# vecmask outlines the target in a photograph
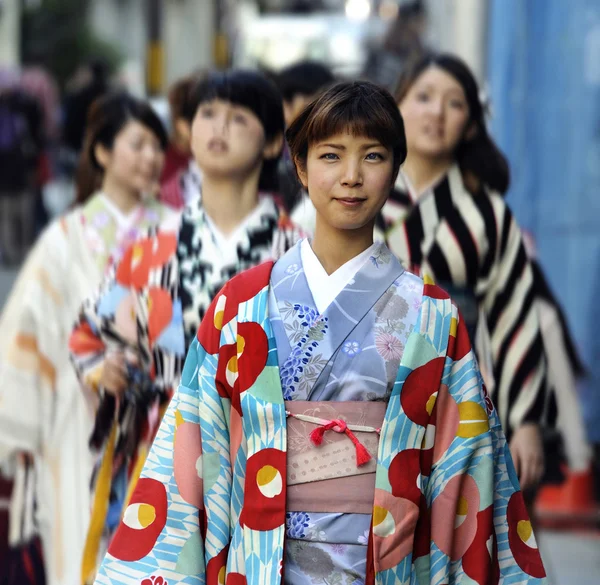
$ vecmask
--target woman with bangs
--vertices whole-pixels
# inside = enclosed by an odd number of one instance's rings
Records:
[[[256,72],[231,71],[203,76],[194,89],[195,113],[191,127],[191,149],[203,177],[202,188],[175,222],[170,221],[131,245],[98,295],[85,303],[70,339],[71,355],[81,380],[99,402],[90,445],[101,454],[95,473],[91,528],[87,536],[82,567],[82,583],[91,582],[106,546],[122,516],[163,413],[180,378],[185,352],[215,294],[235,273],[280,256],[299,239],[299,233],[275,204],[276,170],[283,143],[284,120],[281,96],[273,84]]]
[[[315,583],[380,584],[434,583],[491,585],[506,581],[523,585],[545,583],[543,569],[500,422],[483,387],[464,322],[448,294],[404,269],[384,244],[373,242],[373,227],[406,155],[403,122],[391,94],[367,82],[337,84],[309,105],[286,132],[298,176],[318,211],[314,238],[301,241],[276,262],[266,263],[232,278],[215,297],[189,349],[180,384],[161,425],[136,488],[97,577],[97,584],[162,583],[257,585],[310,585]]]
[[[387,226],[386,240],[391,250],[408,268],[432,278],[455,298],[467,323],[487,387],[500,416],[523,488],[534,488],[542,476],[544,465],[540,426],[554,423],[547,390],[547,368],[535,300],[537,287],[519,227],[503,198],[509,184],[509,168],[506,160],[487,132],[484,111],[475,79],[463,61],[451,55],[426,55],[406,70],[399,81],[395,97],[405,123],[408,155],[383,214]]]

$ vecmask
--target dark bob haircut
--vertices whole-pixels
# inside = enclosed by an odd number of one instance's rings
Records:
[[[253,112],[259,120],[264,130],[266,141],[270,142],[283,135],[285,127],[282,97],[275,84],[260,73],[248,70],[229,70],[222,72],[212,72],[203,77],[192,91],[190,98],[190,103],[195,113],[201,104],[217,99],[247,108]],[[263,166],[258,187],[264,191],[278,191],[277,166],[281,152],[276,158],[263,161]]]
[[[285,101],[292,101],[296,95],[312,96],[319,92],[324,88],[334,83],[335,78],[332,72],[325,64],[315,61],[306,60],[295,64],[284,69],[277,75],[277,83],[280,90]]]
[[[465,185],[475,192],[482,184],[491,189],[503,194],[507,191],[510,181],[510,176],[508,162],[488,133],[485,121],[485,113],[479,95],[479,89],[475,78],[465,63],[459,58],[449,54],[428,54],[421,57],[405,70],[398,82],[395,93],[396,100],[399,105],[405,97],[416,80],[430,67],[438,67],[453,77],[462,87],[465,95],[469,112],[469,120],[466,127],[475,126],[476,131],[474,137],[468,140],[463,139],[456,148],[455,157],[463,175],[463,179],[474,177],[477,184],[470,187],[468,180]]]
[[[77,202],[82,203],[98,188],[102,178],[104,170],[97,160],[95,154],[96,145],[101,145],[110,150],[112,149],[117,136],[129,121],[137,121],[151,131],[156,137],[163,151],[167,148],[168,138],[165,128],[159,117],[148,103],[123,92],[105,94],[92,103],[87,115],[86,128],[83,148],[79,162],[77,186]]]
[[[364,81],[338,83],[326,91],[305,108],[289,128],[286,135],[294,163],[301,168],[305,168],[309,146],[340,133],[348,132],[355,136],[364,136],[376,140],[393,152],[394,179],[406,157],[407,151],[403,122],[396,102],[388,91],[370,82]]]

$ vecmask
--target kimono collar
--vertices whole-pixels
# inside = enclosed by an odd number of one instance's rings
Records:
[[[460,169],[456,162],[447,171],[437,178],[427,187],[418,194],[406,174],[400,171],[397,178],[394,189],[397,195],[401,199],[406,199],[406,203],[414,205],[435,193],[436,190],[446,181],[448,181],[451,192],[456,195],[466,191],[464,186]]]
[[[376,248],[377,244],[372,245],[337,269],[334,273],[328,275],[313,250],[307,238],[300,243],[301,258],[308,284],[319,313],[323,313],[347,284],[368,260]]]
[[[272,218],[276,221],[279,217],[280,213],[279,209],[271,195],[266,193],[259,193],[259,201],[257,206],[242,221],[236,230],[240,227],[246,229],[264,223],[263,218]],[[183,210],[183,221],[189,224],[193,224],[199,227],[207,225],[211,227],[215,224],[207,216],[203,206],[201,192],[198,197],[190,201]]]
[[[305,268],[302,263],[300,242],[275,264],[271,276],[270,298],[269,302],[272,310],[271,321],[277,337],[287,342],[276,345],[280,363],[285,363],[292,350],[293,341],[289,339],[284,322],[290,312],[301,315],[303,321],[309,328],[318,326],[329,330],[324,339],[323,357],[327,363],[342,343],[389,288],[404,273],[404,268],[383,243],[376,243],[367,260],[348,282],[322,314],[318,310],[306,278]],[[335,327],[329,328],[329,323],[335,323]]]

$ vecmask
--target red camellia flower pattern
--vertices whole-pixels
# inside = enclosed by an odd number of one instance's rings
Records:
[[[255,530],[272,530],[285,523],[286,482],[286,453],[276,449],[265,449],[249,457],[246,468],[245,491],[245,502],[241,517],[241,523]]]
[[[546,576],[537,544],[533,533],[532,528],[521,492],[515,492],[509,501],[507,511],[509,545],[516,561],[520,568],[526,573],[537,578],[542,578]]]
[[[143,579],[140,584],[141,585],[168,585],[168,583],[163,577],[159,576],[151,576],[151,577]]]
[[[147,555],[153,548],[157,539],[165,525],[167,516],[167,497],[166,490],[163,484],[156,480],[142,477],[138,482],[130,501],[124,512],[123,519],[114,537],[108,550],[109,554],[123,561],[136,561]]]
[[[424,427],[428,425],[435,401],[436,397],[432,395],[430,389],[436,387],[435,380],[439,382],[444,365],[444,358],[440,357],[430,361],[426,364],[417,368],[409,374],[404,384],[400,395],[402,407],[407,417],[412,421]]]
[[[148,284],[150,271],[163,265],[169,260],[176,251],[177,241],[177,236],[173,233],[160,232],[155,236],[138,241],[127,249],[122,258],[117,269],[116,276],[117,283],[140,290]]]

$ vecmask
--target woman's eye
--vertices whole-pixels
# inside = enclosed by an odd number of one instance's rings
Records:
[[[373,161],[375,160],[377,161],[384,160],[384,156],[381,154],[376,152],[372,152],[372,153],[367,154],[366,159],[369,160]]]
[[[233,119],[236,123],[244,124],[244,126],[247,122],[246,118],[244,115],[240,114],[234,114]]]
[[[320,156],[321,159],[330,160],[337,160],[338,158],[337,154],[333,153],[326,153]]]
[[[201,108],[200,113],[200,115],[204,118],[211,118],[213,115],[213,109],[211,108]]]
[[[450,106],[453,108],[457,109],[462,110],[464,109],[465,105],[462,101],[456,100],[451,100],[450,102]]]
[[[425,102],[429,101],[429,94],[425,92],[420,92],[416,94],[416,99],[421,102]]]

